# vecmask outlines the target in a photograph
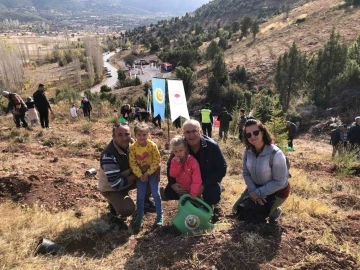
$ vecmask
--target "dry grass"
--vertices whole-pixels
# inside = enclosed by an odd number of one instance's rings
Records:
[[[160,245],[178,237],[165,234],[141,234],[135,237],[126,232],[115,232],[103,218],[105,207],[104,203],[78,207],[71,210],[55,213],[48,212],[41,208],[41,203],[36,206],[30,207],[7,201],[0,205],[0,211],[3,217],[0,221],[0,259],[3,269],[95,269],[144,269],[156,263],[156,256],[147,256],[138,245],[148,237],[153,237],[154,241]],[[110,138],[110,128],[109,119],[103,119],[91,124],[91,135],[83,134],[83,125],[90,122],[83,120],[69,124],[61,124],[66,121],[57,119],[54,124],[56,128],[52,130],[41,130],[37,129],[32,132],[11,129],[3,132],[12,138],[29,134],[29,141],[24,145],[37,165],[27,164],[28,156],[22,155],[12,164],[19,168],[28,168],[31,172],[48,171],[55,175],[67,177],[73,181],[83,182],[82,170],[99,162],[91,155],[81,159],[82,152],[72,153],[80,142],[89,142],[90,153],[94,153],[98,147],[104,147]],[[203,240],[195,246],[196,250],[187,257],[180,259],[179,265],[184,264],[186,268],[199,268],[214,265],[226,267],[225,261],[219,257],[219,247],[225,245],[222,250],[227,252],[230,261],[243,260],[248,265],[263,261],[262,247],[270,241],[266,236],[253,231],[242,231],[240,242],[220,237],[224,234],[231,236],[237,223],[229,216],[233,203],[245,187],[241,174],[242,145],[235,141],[230,140],[226,143],[220,143],[228,162],[228,174],[222,183],[225,188],[220,206],[226,216],[221,220],[213,232],[198,236]],[[284,212],[282,224],[285,228],[308,228],[297,234],[288,234],[287,238],[283,239],[284,243],[296,237],[306,237],[307,241],[327,246],[348,254],[358,259],[360,252],[352,240],[339,243],[332,230],[327,228],[325,221],[330,218],[342,223],[348,215],[354,215],[356,211],[352,213],[331,204],[331,194],[326,192],[330,185],[326,177],[313,176],[313,172],[293,167],[291,171],[293,176],[291,180],[292,194],[283,206]],[[64,244],[84,240],[97,242],[96,250],[82,254],[70,253],[56,257],[34,257],[33,252],[37,242],[43,237],[58,241]],[[303,152],[312,153],[313,148],[308,141],[296,140],[297,151],[292,153],[290,158],[294,159]],[[300,258],[307,264],[322,262],[326,255],[315,253]],[[43,145],[44,141],[52,141],[53,145],[44,148],[45,159],[39,159],[34,148]],[[13,170],[5,155],[0,154],[3,163],[2,174],[7,175]],[[210,245],[214,234],[220,236],[218,244]],[[59,161],[54,164],[49,162],[55,156],[59,156]],[[167,226],[171,225],[171,218],[165,213]],[[190,245],[194,238],[186,237],[184,241]],[[313,154],[314,162],[324,155]],[[81,218],[75,218],[75,211],[81,211]],[[274,261],[282,257],[281,250]],[[0,141],[1,145],[9,147],[6,142]],[[242,253],[237,254],[233,251],[243,249]],[[163,143],[164,139],[159,138],[158,143]],[[290,270],[295,265],[288,264]],[[218,258],[216,262],[210,258]],[[336,210],[337,216],[332,216]],[[97,139],[92,142],[91,137]],[[69,154],[69,158],[62,158]]]

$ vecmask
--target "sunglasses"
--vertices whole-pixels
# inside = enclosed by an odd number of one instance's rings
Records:
[[[258,136],[260,134],[260,130],[256,130],[251,133],[251,132],[245,134],[248,139],[249,139],[253,136],[252,135],[256,136],[254,137]]]

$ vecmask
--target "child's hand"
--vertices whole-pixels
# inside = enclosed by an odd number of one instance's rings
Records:
[[[181,161],[181,159],[175,156],[174,158],[176,162],[180,163]]]
[[[148,177],[149,177],[148,173],[144,173],[140,178],[141,181],[144,182],[148,182]]]
[[[191,194],[191,199],[194,200],[196,200],[196,196],[192,195]]]

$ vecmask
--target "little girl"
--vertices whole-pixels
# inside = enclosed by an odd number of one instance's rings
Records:
[[[140,229],[144,214],[144,201],[147,184],[149,182],[151,190],[155,203],[157,217],[155,223],[158,226],[163,226],[163,221],[162,208],[158,182],[154,173],[160,165],[160,154],[156,144],[149,139],[150,128],[145,124],[137,124],[134,129],[136,141],[130,146],[130,157],[129,159],[130,167],[133,173],[138,179],[136,180],[137,188],[137,217],[134,224],[134,228],[137,233]],[[142,168],[148,168],[144,173]]]
[[[180,136],[176,136],[170,141],[170,145],[172,152],[174,155],[170,165],[170,176],[175,178],[177,183],[181,184],[181,188],[186,190],[190,194],[192,199],[196,199],[199,193],[200,187],[202,183],[201,173],[198,161],[194,157],[188,153],[187,144],[184,138]]]

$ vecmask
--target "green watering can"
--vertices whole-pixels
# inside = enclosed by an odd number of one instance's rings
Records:
[[[178,211],[177,215],[173,219],[173,223],[176,228],[183,233],[194,232],[199,231],[212,230],[215,226],[208,221],[213,216],[213,211],[211,207],[199,198],[196,198],[196,200],[192,200],[189,194],[184,194],[180,199],[178,205]]]

